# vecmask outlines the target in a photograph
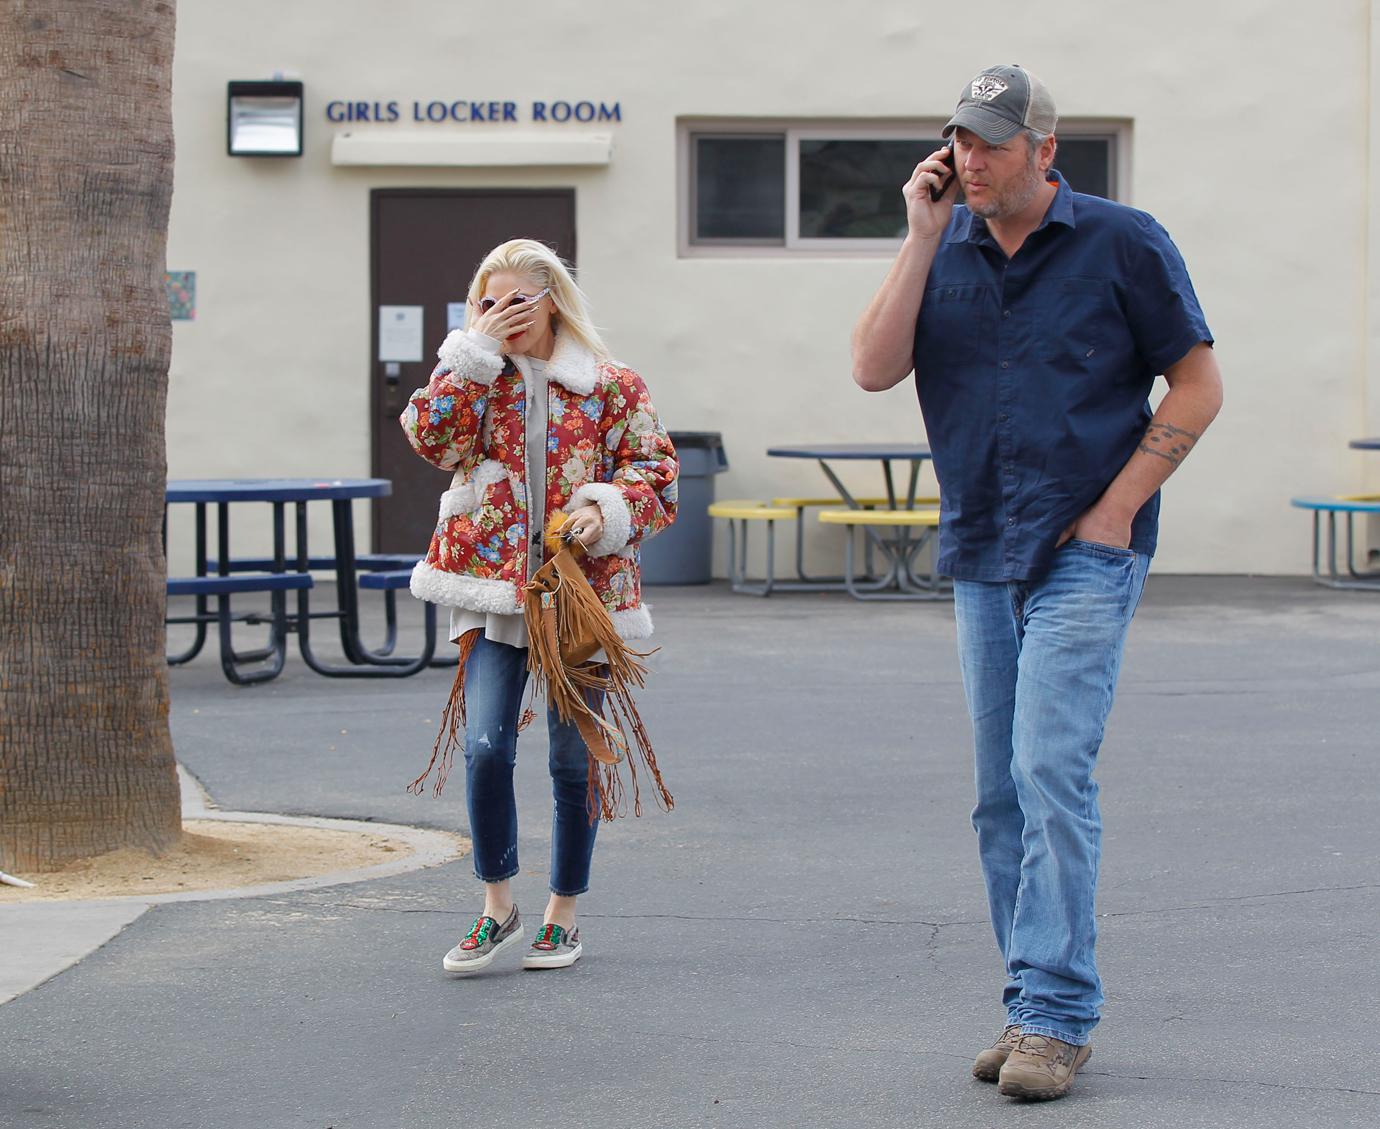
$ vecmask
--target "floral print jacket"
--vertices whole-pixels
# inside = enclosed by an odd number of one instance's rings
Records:
[[[487,350],[461,329],[455,331],[440,345],[438,365],[426,387],[415,392],[399,420],[414,450],[431,464],[455,472],[451,488],[441,495],[438,523],[427,554],[414,570],[410,590],[419,599],[484,613],[519,613],[531,544],[543,531],[529,529],[525,440],[526,406],[522,356],[511,360]],[[582,561],[585,573],[625,639],[645,638],[653,625],[640,593],[639,542],[671,524],[676,512],[678,464],[675,450],[656,414],[642,379],[633,370],[594,356],[575,339],[557,332],[556,346],[546,368],[549,385],[545,514],[596,503],[603,517],[604,533]]]

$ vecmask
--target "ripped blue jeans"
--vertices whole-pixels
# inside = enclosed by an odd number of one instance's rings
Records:
[[[466,670],[465,693],[466,714],[465,749],[467,804],[476,877],[485,882],[503,881],[518,874],[517,814],[514,785],[518,720],[527,679],[527,650],[480,638],[470,655]],[[548,708],[549,762],[554,801],[549,890],[560,896],[576,896],[587,891],[598,822],[591,825],[587,807],[589,757],[577,726],[560,722],[554,711]]]

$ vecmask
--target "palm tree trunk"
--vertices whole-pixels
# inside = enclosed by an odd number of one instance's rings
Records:
[[[164,421],[171,332],[163,272],[172,180],[171,78],[175,4],[143,0],[7,0],[0,7],[0,870],[35,871],[128,845],[163,850],[180,834],[178,791],[168,721],[169,703],[163,632],[165,564],[161,544],[165,460]]]

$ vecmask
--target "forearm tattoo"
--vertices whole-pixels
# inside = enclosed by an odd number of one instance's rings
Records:
[[[1141,452],[1164,459],[1176,467],[1190,453],[1200,436],[1200,434],[1162,422],[1152,422],[1138,448]]]

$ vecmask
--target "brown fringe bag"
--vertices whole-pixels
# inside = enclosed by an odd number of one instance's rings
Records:
[[[572,535],[561,532],[557,549],[526,585],[524,610],[529,640],[528,666],[537,690],[545,692],[561,721],[577,724],[590,756],[588,806],[591,824],[602,818],[609,821],[626,812],[626,798],[618,767],[626,761],[632,786],[634,815],[642,815],[637,761],[641,761],[651,776],[657,805],[669,813],[675,803],[663,780],[649,738],[632,697],[632,689],[644,687],[646,670],[640,661],[651,654],[634,651],[618,636],[611,619],[579,566],[585,547]],[[483,631],[479,627],[459,637],[459,666],[428,766],[406,789],[419,795],[433,768],[438,770],[433,792],[439,796],[448,777],[465,722],[464,687],[466,662]],[[524,730],[536,716],[530,708],[525,710],[517,729]],[[602,692],[604,709],[590,704]],[[599,662],[589,661],[602,649],[605,658]]]
[[[632,697],[632,688],[645,686],[646,669],[640,661],[650,655],[631,649],[618,635],[607,612],[579,566],[585,547],[573,535],[562,533],[562,547],[533,576],[526,589],[525,612],[529,641],[528,667],[538,688],[544,691],[561,721],[577,725],[589,752],[589,820],[611,820],[625,811],[625,796],[618,766],[627,762],[636,817],[643,814],[637,768],[640,760],[651,776],[658,806],[669,812],[675,803],[663,780],[649,738]],[[602,692],[604,709],[590,705]],[[604,656],[600,662],[589,661],[601,650]]]

